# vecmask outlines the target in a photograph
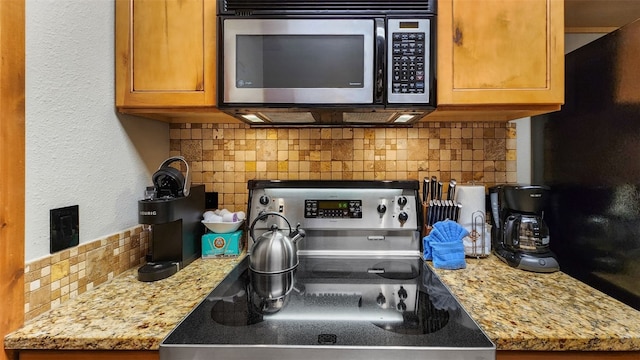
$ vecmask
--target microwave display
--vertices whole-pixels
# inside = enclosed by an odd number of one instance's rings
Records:
[[[364,84],[364,35],[246,35],[238,34],[236,38],[236,72],[235,79],[237,88],[263,88],[267,89],[282,88],[362,88]]]

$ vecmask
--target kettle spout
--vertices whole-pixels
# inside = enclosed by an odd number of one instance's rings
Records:
[[[300,228],[300,224],[298,224],[296,228],[289,236],[291,239],[291,241],[295,244],[300,240],[306,236],[306,231]]]

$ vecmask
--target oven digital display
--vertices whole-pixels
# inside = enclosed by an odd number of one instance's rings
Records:
[[[305,200],[305,218],[343,218],[347,219],[354,218],[362,218],[362,200]]]
[[[318,208],[321,209],[348,209],[349,202],[347,201],[333,201],[326,200],[322,201],[318,201]]]

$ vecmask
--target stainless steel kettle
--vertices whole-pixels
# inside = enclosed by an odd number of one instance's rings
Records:
[[[259,215],[252,223],[250,227],[250,234],[254,241],[253,245],[250,252],[250,269],[256,272],[270,274],[274,274],[292,270],[298,266],[297,242],[305,236],[305,231],[301,229],[299,224],[293,232],[289,222],[283,215],[273,212],[268,212]],[[255,224],[262,219],[272,215],[282,217],[289,227],[289,234],[283,233],[276,224],[271,225],[270,230],[256,238],[254,231]]]

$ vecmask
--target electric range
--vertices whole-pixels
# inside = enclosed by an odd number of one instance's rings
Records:
[[[227,360],[270,359],[289,360],[352,359],[495,359],[495,346],[421,258],[419,186],[418,181],[249,181],[248,223],[264,212],[277,212],[306,231],[306,237],[298,243],[299,264],[292,270],[274,274],[257,273],[249,269],[249,256],[229,273],[223,280],[160,344],[160,359],[223,359]],[[287,224],[281,217],[274,216],[253,225],[256,235],[268,230],[275,222],[282,230]]]

